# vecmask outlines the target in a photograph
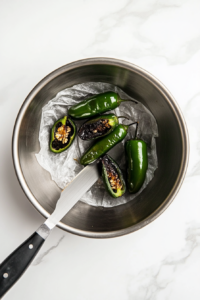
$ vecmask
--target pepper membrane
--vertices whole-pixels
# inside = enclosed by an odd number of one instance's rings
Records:
[[[56,121],[51,130],[50,146],[50,150],[55,153],[60,153],[64,151],[70,147],[75,137],[76,133],[76,127],[72,120],[66,116],[64,116],[64,117]]]
[[[104,155],[101,160],[102,166],[102,175],[103,181],[105,185],[106,189],[110,195],[114,198],[120,197],[121,196],[125,193],[126,189],[126,186],[125,181],[123,177],[123,175],[117,163],[108,155]]]

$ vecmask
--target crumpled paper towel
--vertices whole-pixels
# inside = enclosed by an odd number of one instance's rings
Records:
[[[39,134],[40,150],[36,157],[40,165],[51,174],[52,180],[62,189],[84,168],[78,162],[83,153],[88,149],[93,142],[81,140],[77,135],[70,149],[58,154],[52,153],[49,149],[49,138],[51,129],[56,120],[68,114],[68,109],[73,105],[78,103],[84,99],[93,95],[109,91],[113,91],[119,94],[122,99],[133,99],[118,88],[111,84],[99,82],[86,82],[88,83],[79,84],[60,92],[43,107]],[[111,207],[123,204],[135,198],[144,189],[154,176],[154,172],[158,166],[155,138],[158,136],[158,132],[156,120],[149,110],[143,105],[141,103],[135,104],[131,102],[122,102],[119,107],[107,113],[113,112],[118,116],[126,116],[131,120],[128,122],[124,119],[120,119],[120,123],[129,124],[135,121],[139,121],[138,132],[138,136],[146,142],[148,147],[148,168],[145,181],[140,191],[136,194],[129,194],[128,191],[121,197],[113,199],[106,191],[101,178],[84,194],[80,200],[94,206],[98,206]],[[126,176],[126,170],[125,155],[123,150],[123,146],[126,140],[134,137],[135,131],[135,127],[133,126],[129,128],[127,136],[121,143],[122,154],[118,163],[125,176]],[[83,120],[81,121],[75,121],[77,128],[78,129],[82,123],[87,120]]]

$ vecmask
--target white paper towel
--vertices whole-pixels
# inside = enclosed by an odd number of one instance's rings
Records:
[[[88,149],[93,142],[81,140],[77,135],[71,147],[67,150],[58,154],[52,153],[49,149],[49,139],[51,128],[58,119],[68,114],[68,110],[72,105],[76,104],[84,99],[93,95],[109,91],[113,91],[119,94],[122,99],[133,99],[118,88],[118,87],[110,84],[99,82],[88,82],[68,88],[58,93],[55,98],[51,100],[43,107],[39,134],[40,150],[36,157],[40,165],[46,170],[50,172],[52,178],[62,190],[83,168],[78,162],[83,153]],[[93,185],[89,191],[85,193],[81,199],[82,201],[95,206],[113,207],[127,202],[133,199],[144,189],[154,176],[154,172],[158,166],[155,139],[158,135],[157,123],[154,117],[146,107],[140,103],[136,104],[132,102],[122,102],[120,106],[114,110],[106,113],[114,112],[117,116],[124,116],[129,117],[130,121],[123,119],[119,120],[125,124],[130,124],[130,122],[139,121],[138,132],[138,136],[146,142],[148,147],[148,168],[145,181],[140,191],[136,194],[129,194],[128,191],[121,197],[113,199],[106,191],[101,178]],[[118,164],[126,177],[126,169],[124,148],[124,144],[127,139],[134,138],[135,130],[134,126],[129,128],[126,138],[120,143],[122,154]],[[76,121],[77,130],[86,120]]]

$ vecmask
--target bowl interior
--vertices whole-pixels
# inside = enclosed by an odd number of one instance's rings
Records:
[[[129,203],[112,208],[93,207],[79,201],[71,211],[65,216],[60,224],[60,227],[71,232],[87,236],[104,237],[118,235],[133,231],[143,226],[149,222],[165,208],[169,204],[177,190],[183,175],[183,170],[186,163],[185,155],[184,125],[178,109],[172,98],[165,88],[154,78],[146,72],[135,66],[124,62],[108,61],[101,61],[95,60],[91,61],[85,61],[67,65],[55,71],[40,82],[27,98],[24,105],[19,126],[18,139],[18,157],[22,175],[20,181],[23,188],[32,202],[41,213],[46,216],[51,213],[55,207],[57,199],[59,198],[60,190],[57,186],[51,179],[49,173],[42,168],[38,163],[35,157],[35,153],[38,153],[40,148],[38,139],[42,107],[60,91],[73,85],[90,81],[97,81],[115,84],[131,96],[139,100],[152,112],[156,119],[158,124],[159,136],[156,141],[157,147],[158,162],[159,166],[155,173],[154,178],[139,196]]]

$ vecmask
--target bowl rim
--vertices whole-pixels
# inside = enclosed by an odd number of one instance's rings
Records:
[[[49,82],[59,75],[73,69],[84,66],[97,64],[101,65],[102,64],[110,65],[125,68],[139,74],[155,86],[156,89],[164,96],[174,113],[179,124],[183,146],[183,153],[179,173],[172,189],[170,193],[163,203],[150,215],[138,223],[126,228],[114,231],[102,232],[96,232],[81,230],[67,225],[61,222],[57,224],[58,227],[64,230],[77,235],[92,238],[110,238],[125,235],[140,229],[152,222],[164,212],[172,202],[177,194],[182,184],[186,174],[189,158],[189,139],[187,127],[182,113],[175,99],[165,86],[152,74],[140,67],[132,63],[118,59],[106,57],[97,57],[93,58],[90,58],[78,60],[65,65],[55,70],[46,76],[33,88],[24,101],[17,115],[13,131],[12,144],[12,155],[15,172],[22,189],[33,206],[46,218],[48,218],[50,214],[40,205],[29,189],[28,185],[27,185],[21,169],[18,152],[18,142],[20,126],[24,115],[28,106],[39,91]]]

